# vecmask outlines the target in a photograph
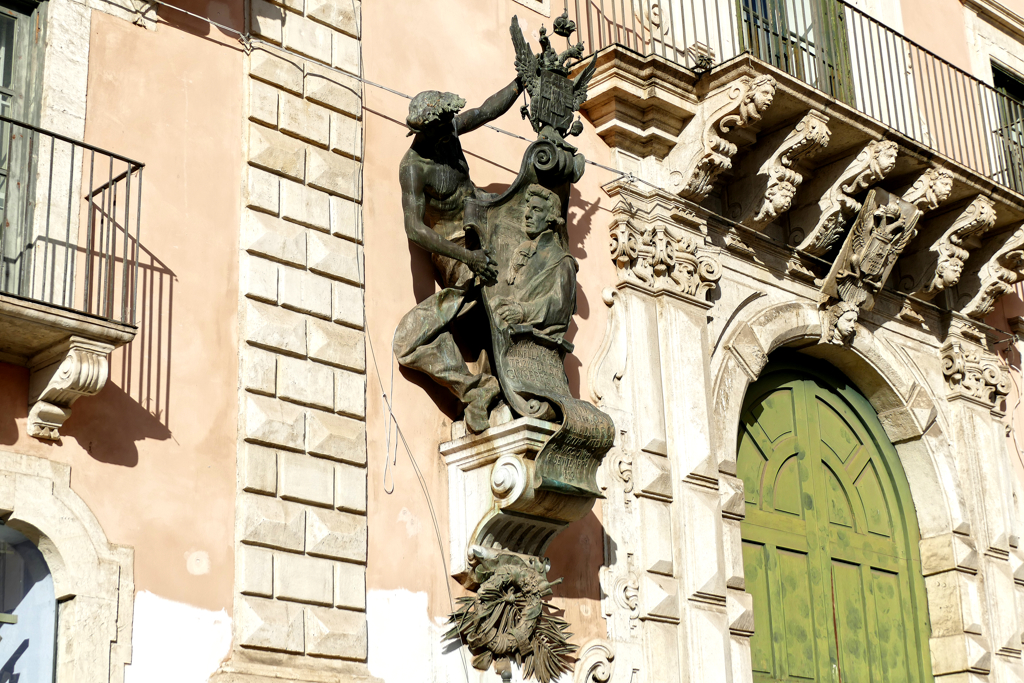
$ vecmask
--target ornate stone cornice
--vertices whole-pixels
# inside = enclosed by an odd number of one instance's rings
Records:
[[[931,279],[918,291],[913,295],[925,300],[932,299],[940,292],[958,283],[966,261],[971,253],[964,246],[968,241],[979,237],[992,228],[996,220],[995,204],[985,196],[978,196],[953,222],[930,248],[934,260],[931,266],[926,267],[925,274],[931,273]]]
[[[776,80],[771,76],[766,75],[755,78],[744,76],[737,80],[725,91],[728,101],[716,109],[708,119],[702,135],[701,146],[682,173],[679,194],[688,199],[700,202],[708,196],[720,174],[732,167],[732,160],[738,150],[738,146],[724,137],[729,134],[757,123],[773,101],[776,89]]]
[[[30,377],[28,432],[30,436],[46,440],[60,439],[59,429],[70,415],[72,405],[79,397],[96,395],[107,382],[109,369],[108,355],[115,347],[111,344],[73,336],[66,341],[40,354],[31,361],[29,368],[32,373]]]
[[[829,118],[814,110],[806,114],[761,169],[759,174],[768,176],[767,187],[754,214],[741,220],[744,224],[759,230],[782,214],[789,210],[796,192],[803,180],[803,175],[798,169],[798,162],[813,155],[828,145],[831,133],[827,125]]]
[[[1015,230],[998,245],[978,271],[977,278],[977,289],[961,312],[965,315],[976,320],[983,320],[993,311],[996,301],[1003,295],[1012,291],[1013,285],[1024,279],[1024,224]]]
[[[802,240],[797,249],[819,257],[828,251],[841,237],[849,217],[861,210],[861,204],[852,197],[881,180],[894,168],[899,147],[894,141],[873,140],[859,153],[832,185],[819,202],[821,213],[817,224]]]

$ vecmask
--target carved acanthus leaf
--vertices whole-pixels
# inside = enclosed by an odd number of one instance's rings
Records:
[[[994,355],[968,342],[955,339],[947,340],[942,349],[942,364],[950,399],[967,399],[981,404],[998,413],[1004,412],[1002,408],[1003,399],[1009,394],[1009,376],[1002,362]]]
[[[943,168],[929,168],[924,173],[903,196],[904,200],[913,204],[923,211],[932,211],[946,201],[952,191],[953,177],[951,172]]]
[[[619,280],[634,283],[653,290],[673,290],[685,295],[702,299],[706,297],[706,292],[714,287],[721,276],[722,269],[713,249],[705,246],[703,237],[666,224],[657,224],[640,229],[630,218],[618,219],[611,227],[611,255],[616,264]]]
[[[958,283],[970,252],[965,247],[965,242],[978,238],[993,227],[997,218],[994,203],[988,197],[978,196],[959,216],[930,249],[935,255],[935,269],[930,281],[916,294],[919,298],[927,300],[934,298],[938,293]]]
[[[861,204],[853,196],[881,180],[894,168],[899,146],[893,141],[871,141],[856,157],[833,184],[819,202],[821,213],[817,224],[798,246],[799,250],[817,256],[823,255],[841,238],[849,217],[861,210]]]
[[[688,165],[682,184],[681,196],[696,201],[701,201],[708,196],[720,174],[732,167],[732,159],[738,151],[738,146],[722,137],[740,128],[745,128],[760,121],[763,114],[773,102],[776,86],[774,78],[766,75],[753,79],[744,76],[733,85],[728,94],[729,102],[717,110],[709,119],[701,141],[702,148],[695,154]]]
[[[962,311],[965,315],[976,320],[983,320],[994,310],[995,304],[999,298],[1013,289],[1013,285],[1024,279],[1024,225],[1017,228],[979,270],[980,287]]]
[[[760,229],[791,208],[793,198],[797,189],[803,181],[803,175],[795,168],[800,160],[811,156],[827,146],[831,133],[827,126],[828,118],[815,111],[811,111],[801,120],[770,159],[762,167],[760,173],[770,177],[761,203],[751,221],[751,226]]]

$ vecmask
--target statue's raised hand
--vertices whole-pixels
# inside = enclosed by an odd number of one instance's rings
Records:
[[[469,252],[469,257],[466,262],[470,269],[475,273],[480,276],[483,281],[488,284],[496,282],[498,273],[497,264],[485,250],[481,249]]]

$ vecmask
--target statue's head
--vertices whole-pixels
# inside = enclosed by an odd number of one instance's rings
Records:
[[[830,307],[827,312],[828,318],[827,322],[828,328],[826,332],[828,342],[837,345],[848,344],[855,334],[859,311],[859,307],[850,302],[841,301]]]
[[[455,93],[435,91],[425,91],[418,94],[411,100],[406,124],[412,133],[430,132],[434,130],[441,131],[450,128],[454,115],[466,105],[466,101]]]
[[[532,239],[547,230],[563,225],[564,221],[561,216],[561,203],[559,198],[554,192],[534,183],[527,189],[527,196],[528,202],[524,221],[527,235]]]

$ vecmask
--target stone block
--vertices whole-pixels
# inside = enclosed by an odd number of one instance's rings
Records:
[[[367,506],[367,472],[365,468],[341,463],[335,465],[336,480],[335,487],[335,507],[341,510],[356,513],[365,513]]]
[[[354,284],[361,284],[361,246],[353,242],[324,234],[312,233],[308,235],[307,248],[307,257],[309,269],[333,278],[347,281]]]
[[[279,398],[304,405],[328,409],[332,409],[334,404],[334,381],[333,370],[326,366],[306,360],[282,356],[278,363],[278,376],[277,385]]]
[[[365,371],[365,354],[363,333],[348,327],[340,326],[328,321],[316,321],[310,320],[307,328],[308,340],[307,347],[309,357],[328,364],[360,372]]]
[[[326,24],[335,29],[358,39],[358,32],[357,13],[361,4],[353,1],[348,2],[333,0],[309,0],[307,11],[307,16],[315,20]]]
[[[238,578],[240,587],[239,591],[243,594],[270,598],[273,597],[273,553],[269,550],[262,548],[242,545],[237,548],[236,555]]]
[[[366,375],[344,370],[335,370],[335,412],[361,419],[365,418]]]
[[[242,383],[245,390],[250,392],[272,396],[276,395],[277,385],[277,354],[246,344],[242,351]]]
[[[277,553],[274,558],[274,585],[276,597],[281,600],[326,605],[333,605],[334,593],[334,563],[327,560],[287,553]]]
[[[244,597],[237,601],[238,608],[235,614],[236,630],[239,644],[244,647],[295,653],[301,653],[304,648],[304,614],[303,607],[296,604],[253,597]]]
[[[254,123],[249,124],[249,163],[254,166],[290,178],[299,182],[303,181],[306,147],[304,143],[277,131]]]
[[[365,582],[366,568],[362,565],[340,562],[334,564],[335,571],[334,586],[334,605],[339,608],[364,611],[366,607]]]
[[[361,118],[362,108],[362,89],[361,84],[356,78],[347,76],[334,71],[313,65],[308,66],[305,77],[305,91],[307,99],[355,118]]]
[[[303,88],[303,73],[301,65],[289,57],[279,56],[266,49],[256,48],[250,58],[250,74],[252,78],[261,80],[297,95],[301,95]]]
[[[241,476],[241,485],[245,491],[273,496],[277,494],[278,456],[278,451],[253,444],[245,444],[242,449],[240,470]]]
[[[294,12],[301,14],[303,13],[303,0],[271,0],[271,1],[281,5]],[[291,15],[286,15],[286,21]]]
[[[308,555],[362,563],[366,562],[366,543],[367,539],[366,518],[360,515],[317,509],[311,509],[307,512],[306,551]]]
[[[252,209],[276,215],[280,208],[280,178],[275,175],[250,166],[248,170],[247,206]]]
[[[284,219],[326,232],[330,229],[330,196],[323,192],[303,185],[286,180],[281,180],[281,212]]]
[[[298,552],[303,552],[305,543],[306,509],[300,505],[261,495],[245,493],[239,495],[237,508],[238,522],[241,528],[241,541],[245,544]]]
[[[364,660],[367,655],[366,617],[365,613],[318,607],[306,607],[305,626],[307,634],[306,651],[307,655],[344,659]]]
[[[287,310],[248,300],[246,304],[246,313],[244,331],[245,339],[255,345],[282,351],[296,355],[305,355],[306,347],[305,318]]]
[[[296,224],[271,216],[251,211],[243,211],[242,248],[251,253],[305,268],[307,248],[306,230]]]
[[[284,21],[284,12],[281,8],[262,0],[253,0],[251,6],[251,30],[253,34],[270,42],[280,44],[282,40],[282,29]]]
[[[341,114],[335,113],[330,116],[330,151],[360,160],[362,154],[362,122]]]
[[[325,26],[300,16],[289,15],[283,27],[283,40],[286,47],[310,58],[327,64],[331,63],[332,51],[331,30]]]
[[[278,104],[280,91],[273,86],[262,82],[253,80],[250,84],[249,119],[273,128],[278,126]]]
[[[323,150],[312,148],[307,157],[307,184],[335,195],[355,200],[360,200],[359,176],[360,164],[354,160]]]
[[[299,407],[276,399],[248,394],[246,398],[246,421],[245,432],[247,441],[296,450],[300,450],[303,444],[304,428],[303,410]]]
[[[279,494],[283,499],[329,507],[333,506],[335,481],[334,464],[330,462],[304,454],[292,453],[280,453],[280,481]]]
[[[362,329],[364,320],[363,311],[363,292],[361,288],[341,282],[334,282],[332,286],[332,320],[337,323]]]
[[[332,311],[332,290],[330,281],[316,274],[307,271],[290,268],[282,268],[280,272],[280,288],[279,293],[281,305],[286,308],[324,318],[330,319]]]
[[[366,462],[365,424],[353,419],[310,409],[307,413],[308,431],[306,449],[309,453],[348,463],[362,465]]]
[[[276,263],[259,257],[243,254],[241,267],[241,287],[244,295],[250,298],[274,304],[277,304],[278,277],[277,273],[278,267]]]
[[[351,36],[338,33],[334,33],[333,38],[333,43],[332,58],[334,67],[356,75],[360,75],[360,42]]]
[[[331,233],[337,236],[362,243],[361,205],[348,199],[332,196],[330,202],[330,217]]]
[[[282,94],[281,102],[280,129],[284,132],[317,145],[327,147],[330,139],[330,113],[324,108],[294,96]]]

